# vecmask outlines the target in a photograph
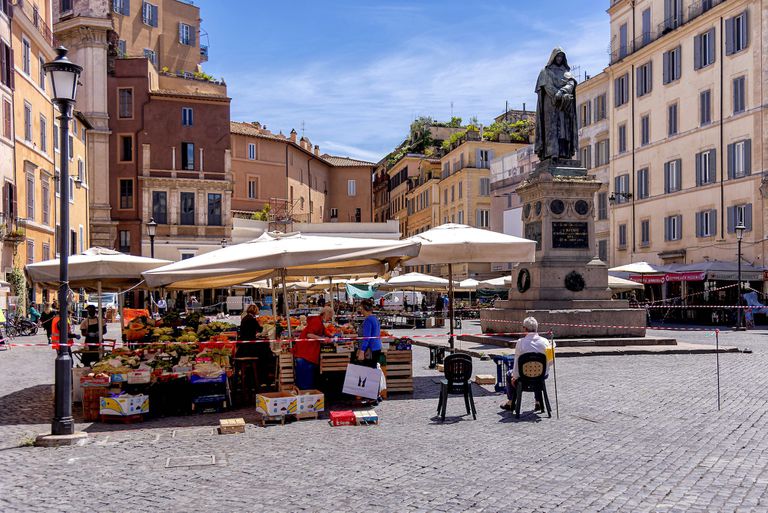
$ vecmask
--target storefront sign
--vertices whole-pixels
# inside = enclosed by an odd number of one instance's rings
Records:
[[[635,282],[645,284],[662,284],[666,281],[664,275],[630,275],[628,279]]]
[[[707,280],[736,281],[738,280],[738,271],[709,271],[707,274]],[[764,277],[764,273],[761,271],[742,271],[741,276],[741,281],[763,281]]]
[[[589,243],[588,222],[552,222],[552,244],[553,248],[584,249],[589,248]]]
[[[526,239],[536,241],[536,250],[540,250],[541,248],[542,231],[541,222],[526,223],[525,226],[524,235]]]
[[[705,272],[681,272],[679,273],[667,273],[665,276],[665,280],[668,282],[682,282],[699,281],[703,281],[705,277]]]

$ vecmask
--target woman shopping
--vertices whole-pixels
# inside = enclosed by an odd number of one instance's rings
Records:
[[[368,367],[375,368],[379,362],[382,348],[380,323],[378,319],[373,313],[374,305],[372,299],[364,299],[361,303],[359,310],[360,315],[364,317],[360,334],[362,338],[359,347],[357,354],[358,363]]]

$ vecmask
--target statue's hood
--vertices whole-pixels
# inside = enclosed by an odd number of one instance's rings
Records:
[[[553,49],[547,64],[547,67],[551,66],[554,62],[556,56],[561,52],[564,56],[564,60],[563,65],[566,70],[570,71],[570,66],[568,65],[567,58],[565,51],[560,47],[556,47]]]

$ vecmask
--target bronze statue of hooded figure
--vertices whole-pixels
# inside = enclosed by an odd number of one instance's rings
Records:
[[[562,48],[558,47],[553,50],[546,66],[539,74],[535,90],[538,96],[536,117],[535,140],[535,151],[541,161],[548,159],[571,159],[578,150],[578,133],[576,113],[575,94],[577,82],[571,74],[565,53]]]

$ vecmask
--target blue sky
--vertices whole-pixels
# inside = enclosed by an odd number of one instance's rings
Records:
[[[443,121],[450,118],[452,101],[454,114],[466,120],[475,115],[484,124],[503,111],[506,100],[512,108],[534,108],[533,86],[537,75],[555,45],[564,46],[570,63],[595,76],[606,66],[609,31],[606,0],[379,1],[358,0],[269,2],[260,0],[199,0],[204,30],[208,32],[210,57],[203,69],[226,80],[232,101],[232,120],[259,121],[275,132],[305,129],[306,136],[324,152],[377,161],[402,141],[413,118],[424,114]]]

